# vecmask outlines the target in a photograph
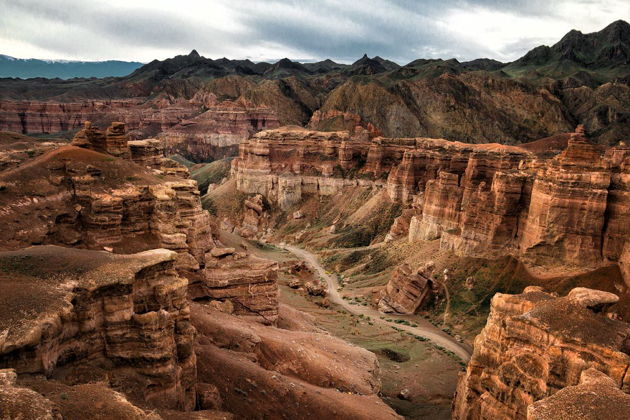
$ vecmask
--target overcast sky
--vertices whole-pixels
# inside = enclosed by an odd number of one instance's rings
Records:
[[[630,22],[630,0],[323,0],[23,0],[0,0],[0,53],[21,58],[31,58],[95,60],[114,59],[148,62],[190,52],[193,48],[206,57],[250,58],[255,61],[272,61],[285,57],[304,60],[333,59],[340,62],[352,62],[365,53],[370,56],[379,55],[403,64],[418,58],[455,58],[463,60],[485,57],[510,62],[536,45],[556,43],[568,30],[577,29],[585,33],[597,31],[619,18]]]

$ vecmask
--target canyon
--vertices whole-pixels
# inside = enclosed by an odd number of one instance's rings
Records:
[[[105,131],[86,121],[69,146],[65,144],[0,173],[4,232],[0,262],[3,311],[0,356],[3,378],[1,416],[21,416],[31,403],[34,415],[71,416],[81,409],[67,398],[89,401],[96,392],[107,417],[126,412],[136,418],[180,418],[190,412],[197,418],[229,418],[253,415],[246,413],[234,388],[241,377],[256,377],[267,391],[248,397],[252,404],[274,398],[284,406],[286,391],[294,392],[295,406],[286,410],[300,416],[306,405],[325,416],[341,408],[350,418],[399,417],[377,397],[380,386],[378,363],[373,354],[343,342],[310,325],[307,319],[297,325],[282,320],[297,315],[279,306],[276,279],[278,263],[222,245],[208,213],[202,210],[196,183],[188,178],[188,170],[164,156],[160,140],[131,140],[122,122],[115,122]],[[325,370],[342,355],[351,371]],[[310,341],[312,354],[305,359],[299,355]],[[281,338],[293,334],[297,338],[284,345]],[[291,368],[282,370],[288,360],[294,360]],[[274,378],[279,371],[284,375],[281,383]],[[346,388],[350,395],[341,393],[337,388]],[[236,376],[225,376],[226,369]]]
[[[184,419],[500,419],[537,420],[626,418],[630,405],[630,147],[626,144],[629,125],[630,25],[618,20],[597,33],[570,32],[552,47],[539,46],[514,62],[417,59],[403,66],[382,58],[364,56],[350,65],[332,62],[300,63],[285,59],[271,63],[201,57],[196,51],[138,67],[131,75],[101,79],[0,79],[0,419],[71,419],[75,418]]]
[[[624,143],[605,149],[588,141],[582,127],[562,136],[566,148],[550,158],[541,145],[552,140],[543,139],[534,146],[476,145],[426,138],[385,138],[339,132],[319,132],[297,127],[285,127],[261,132],[240,145],[239,156],[232,161],[231,173],[236,191],[257,197],[259,208],[245,202],[247,212],[242,220],[230,218],[228,226],[247,226],[249,235],[264,240],[284,240],[282,223],[296,223],[309,216],[305,202],[351,198],[357,190],[367,194],[359,209],[349,217],[339,214],[328,229],[325,242],[310,242],[311,246],[330,247],[345,229],[352,229],[358,213],[368,211],[373,200],[394,202],[401,207],[386,236],[367,239],[367,248],[389,243],[437,243],[439,250],[460,258],[473,258],[489,261],[513,257],[541,282],[565,272],[593,273],[605,269],[618,274],[607,279],[606,292],[580,287],[568,290],[568,297],[558,298],[556,293],[544,293],[541,286],[528,286],[521,295],[494,295],[485,327],[475,340],[473,356],[459,382],[452,416],[463,419],[502,418],[561,418],[558,414],[579,404],[580,374],[592,367],[605,374],[602,384],[627,392],[628,344],[628,277],[626,256],[625,206],[629,203],[625,181],[630,150]],[[421,268],[416,261],[395,267],[386,286],[379,293],[378,308],[385,313],[414,314],[435,297],[444,296],[440,289],[448,283],[447,270],[440,274],[430,261]],[[309,244],[309,237],[322,238],[321,223],[311,230],[310,223],[289,241]],[[294,215],[291,222],[274,216],[274,211]],[[473,278],[466,278],[465,289],[475,288]],[[598,401],[608,398],[597,386]],[[557,403],[562,395],[574,395]],[[623,391],[616,398],[625,399]]]

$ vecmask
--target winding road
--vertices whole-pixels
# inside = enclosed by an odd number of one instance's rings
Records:
[[[399,329],[424,337],[436,344],[454,353],[465,362],[469,361],[471,354],[471,350],[470,346],[459,342],[424,319],[414,319],[414,323],[418,325],[417,327],[401,324],[396,324],[380,318],[383,314],[373,308],[353,305],[341,298],[338,291],[339,285],[336,276],[330,276],[320,264],[317,257],[313,254],[303,249],[289,245],[280,246],[295,255],[317,271],[320,277],[326,281],[328,289],[328,297],[330,301],[342,307],[349,312],[355,315],[359,315],[370,316],[373,322],[381,324],[390,327],[394,326]],[[403,317],[387,316],[392,319],[404,319]]]

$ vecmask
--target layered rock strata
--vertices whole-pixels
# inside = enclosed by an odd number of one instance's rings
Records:
[[[253,318],[264,323],[272,324],[276,322],[278,314],[278,291],[277,278],[278,264],[272,261],[256,257],[243,252],[237,252],[232,248],[217,248],[212,249],[211,256],[206,259],[207,263],[203,278],[191,282],[190,289],[190,296],[194,299],[203,301],[208,299],[230,304],[230,313]]]
[[[86,121],[83,129],[76,134],[71,143],[74,146],[81,147],[109,154],[118,157],[130,159],[130,151],[128,145],[129,138],[126,133],[125,124],[121,122],[113,122],[111,126],[107,128],[105,133],[101,131],[90,122]]]
[[[583,372],[592,367],[608,375],[615,389],[630,393],[630,324],[608,318],[601,312],[602,308],[617,301],[617,296],[610,293],[581,288],[573,289],[566,297],[556,297],[543,291],[538,287],[527,287],[521,295],[496,294],[492,300],[490,314],[486,325],[475,341],[474,352],[465,372],[460,378],[454,403],[453,419],[527,419],[529,405],[531,414],[545,412],[550,403],[563,399],[574,391],[569,388],[578,385]]]
[[[12,131],[23,134],[47,134],[70,131],[80,129],[86,120],[96,121],[100,124],[108,124],[114,121],[124,121],[130,129],[155,133],[165,130],[200,112],[200,107],[196,104],[183,100],[168,101],[162,100],[154,100],[147,102],[143,99],[121,99],[119,100],[90,100],[79,102],[33,101],[28,100],[20,101],[0,100],[0,130]]]
[[[165,158],[158,140],[127,141],[122,124],[118,124],[103,133],[87,122],[85,129],[78,133],[73,143],[82,147],[64,146],[2,175],[0,181],[1,220],[6,222],[5,234],[0,243],[0,249],[13,249],[36,244],[53,244],[92,249],[108,249],[118,253],[130,253],[156,248],[168,248],[178,253],[176,266],[180,273],[191,280],[190,291],[193,298],[227,300],[234,304],[236,314],[252,315],[273,324],[277,314],[276,265],[269,261],[241,255],[218,258],[213,253],[217,247],[212,235],[210,215],[201,208],[198,188],[195,181],[183,178],[188,176],[187,170],[175,162]],[[118,157],[104,151],[113,151]]]
[[[363,121],[360,115],[348,112],[343,112],[335,109],[324,111],[318,110],[314,112],[308,124],[308,128],[320,131],[338,131],[347,130],[351,135],[360,136],[366,140],[375,137],[382,135],[381,131],[371,123]]]
[[[186,167],[171,159],[166,158],[163,146],[161,141],[153,138],[138,140],[132,140],[127,132],[125,123],[119,122],[113,122],[105,131],[101,131],[90,122],[86,121],[83,129],[76,133],[72,141],[71,145],[104,153],[132,161],[141,166],[155,170],[157,174],[177,176],[181,178],[189,178],[189,172]]]
[[[431,277],[431,271],[430,267],[414,271],[407,263],[397,267],[386,286],[383,297],[379,300],[379,310],[383,312],[395,312],[405,314],[414,314],[430,296],[433,288],[433,281]]]
[[[178,251],[177,267],[184,271],[197,272],[205,266],[205,256],[213,245],[208,214],[201,209],[198,190],[194,181],[165,176],[160,177],[130,161],[112,158],[100,153],[71,146],[64,146],[13,170],[4,172],[0,180],[4,187],[0,194],[2,209],[0,216],[6,227],[0,246],[5,249],[13,249],[35,244],[56,244],[94,249],[111,248],[114,252],[125,253],[161,247]]]
[[[344,132],[317,132],[288,127],[259,133],[241,145],[239,155],[232,163],[232,173],[241,192],[262,194],[283,209],[289,209],[310,194],[333,195],[348,187],[384,188],[392,200],[402,203],[408,207],[392,229],[391,240],[407,232],[410,241],[439,239],[442,249],[450,249],[458,255],[491,258],[512,255],[530,265],[591,268],[617,263],[630,287],[630,234],[627,214],[630,207],[630,148],[623,143],[605,151],[589,143],[581,128],[568,136],[567,149],[551,159],[538,157],[522,148],[495,144],[473,145],[437,139],[415,138],[377,138],[365,140]]]
[[[226,101],[211,105],[208,110],[193,118],[184,121],[164,131],[158,136],[163,142],[166,150],[170,153],[178,153],[196,162],[205,162],[237,155],[239,143],[246,140],[253,134],[261,130],[278,128],[280,124],[274,112],[266,107],[257,107],[244,101],[236,102]]]
[[[346,175],[346,171],[357,172],[359,162],[367,150],[364,143],[351,141],[350,135],[346,132],[317,132],[294,127],[265,131],[254,135],[249,141],[240,144],[239,157],[232,161],[232,174],[236,177],[237,187],[241,192],[261,194],[281,207],[287,209],[301,201],[303,195],[310,194],[333,195],[345,187],[380,185],[384,187],[384,181],[376,182],[370,179],[352,179]]]
[[[2,313],[0,323],[0,368],[13,368],[18,375],[39,374],[51,377],[81,366],[91,366],[93,372],[106,370],[111,382],[130,392],[129,397],[159,407],[189,410],[195,407],[196,363],[193,347],[194,330],[190,322],[190,311],[186,297],[187,280],[179,276],[175,268],[177,253],[163,249],[154,250],[132,255],[116,255],[102,251],[91,251],[49,246],[0,253],[0,287],[2,291]]]

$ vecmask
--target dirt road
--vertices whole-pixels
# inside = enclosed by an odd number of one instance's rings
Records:
[[[448,350],[452,351],[466,363],[470,358],[471,352],[470,346],[459,342],[424,319],[414,319],[414,323],[418,325],[417,327],[393,323],[380,318],[383,314],[370,307],[353,305],[341,298],[338,292],[339,285],[336,276],[330,276],[320,264],[317,257],[313,254],[303,249],[289,245],[285,245],[282,247],[292,253],[304,261],[316,271],[322,279],[326,281],[328,288],[328,297],[331,302],[343,307],[346,310],[352,314],[370,316],[373,322],[388,326],[394,326],[400,329],[426,338]],[[387,316],[391,319],[396,319],[397,316]],[[403,316],[398,319],[405,319]]]

